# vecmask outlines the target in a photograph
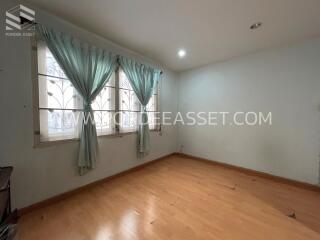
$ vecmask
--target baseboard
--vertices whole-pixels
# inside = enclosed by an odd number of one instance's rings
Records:
[[[212,160],[195,156],[187,154],[181,153],[175,153],[175,155],[201,161],[218,166],[219,166],[238,171],[248,175],[255,176],[267,179],[281,183],[313,191],[320,192],[320,186],[295,180],[282,177],[263,172],[250,169],[233,165]]]
[[[63,193],[47,199],[42,201],[20,209],[18,211],[18,216],[21,216],[26,214],[36,209],[42,208],[46,206],[50,205],[54,203],[70,197],[71,196],[97,185],[104,183],[113,179],[119,177],[126,175],[130,173],[141,169],[156,162],[171,156],[176,154],[175,153],[171,153],[171,154],[166,155],[156,159],[150,161],[139,165],[121,172],[116,174],[96,181],[85,185],[80,187]]]

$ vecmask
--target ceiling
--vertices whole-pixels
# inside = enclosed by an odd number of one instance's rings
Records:
[[[267,48],[294,42],[320,34],[320,0],[67,0],[30,0],[28,1],[43,9],[69,21],[161,63],[171,69],[178,72],[214,62],[221,61]],[[178,48],[185,48],[188,55],[182,60],[177,57]],[[248,28],[255,22],[263,22],[262,27],[253,31]]]

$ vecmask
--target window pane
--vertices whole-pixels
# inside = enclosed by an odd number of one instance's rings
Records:
[[[115,133],[114,114],[114,112],[99,111],[95,111],[94,114],[95,121],[96,125],[97,133],[99,135],[105,135]]]
[[[149,129],[155,129],[156,127],[156,113],[154,112],[148,112],[148,117]]]
[[[132,90],[132,88],[128,79],[126,75],[122,69],[119,69],[119,88],[125,89]]]
[[[69,80],[55,78],[43,76],[39,76],[39,108],[47,108],[70,109],[82,109],[82,100],[80,96],[75,89]]]
[[[138,113],[136,112],[123,111],[121,112],[120,113],[120,123],[121,129],[120,127],[120,132],[132,132],[137,130],[137,121]]]
[[[119,89],[119,97],[120,107],[119,105],[120,110],[135,111],[139,111],[140,109],[140,105],[139,101],[134,92],[129,90]]]
[[[120,69],[119,72],[119,110],[121,111],[119,119],[120,121],[120,132],[133,132],[137,130],[137,123],[138,111],[140,111],[140,105],[139,101],[131,87],[131,86],[124,72]]]
[[[115,110],[115,88],[105,86],[98,95],[92,103],[92,105],[91,105],[93,110]]]
[[[140,111],[140,103],[136,95],[133,91],[130,91],[130,110],[133,111]]]
[[[152,95],[152,97],[151,97],[147,106],[147,111],[156,111],[157,109],[157,95]]]
[[[43,41],[38,41],[38,73],[58,77],[63,78],[67,78],[64,73],[60,66],[48,48]]]
[[[130,92],[131,91],[127,90],[120,89],[119,92],[119,103],[120,107],[119,105],[120,110],[130,110]]]
[[[114,71],[106,85],[107,86],[111,87],[115,87],[115,73]]]
[[[56,140],[76,138],[78,137],[78,122],[81,121],[79,112],[75,112],[66,110],[40,110],[40,126],[41,140]]]

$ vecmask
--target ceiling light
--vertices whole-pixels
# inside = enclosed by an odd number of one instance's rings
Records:
[[[186,55],[186,51],[184,49],[180,49],[178,52],[178,55],[180,58],[184,58]]]
[[[251,28],[249,29],[254,30],[262,26],[262,23],[261,22],[257,22],[253,24],[249,27]]]

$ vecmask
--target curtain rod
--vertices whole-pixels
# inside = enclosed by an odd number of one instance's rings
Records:
[[[120,62],[119,57],[121,55],[117,55],[117,61],[120,66]],[[160,69],[160,75],[164,74],[163,73],[162,69],[161,71]]]
[[[31,21],[21,16],[20,15],[21,22],[27,22],[34,25],[38,25],[38,23],[34,21]],[[117,61],[119,64],[119,56],[121,55],[117,55]],[[160,75],[164,74],[163,73],[162,69],[161,71],[160,69]]]

